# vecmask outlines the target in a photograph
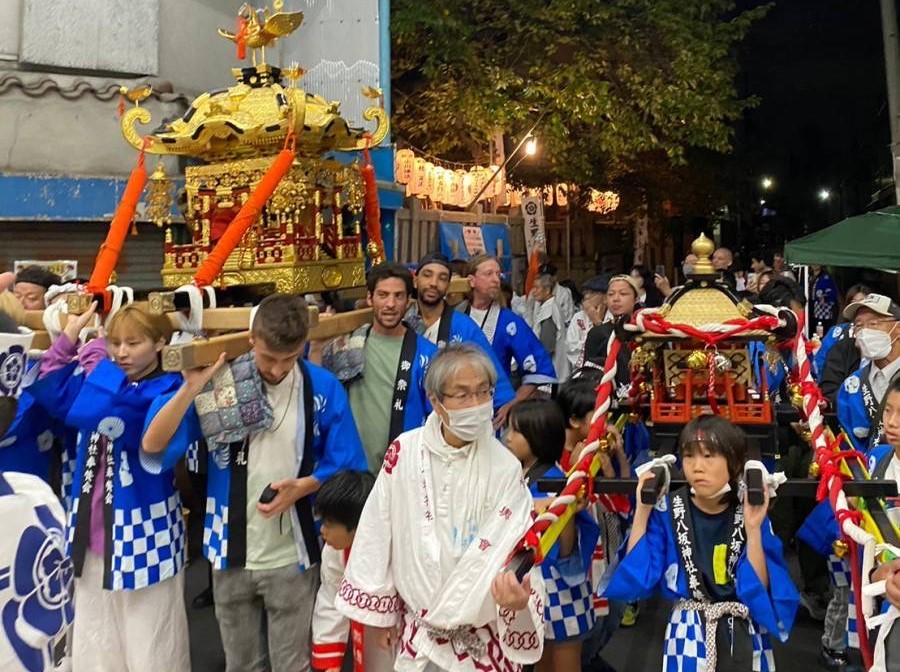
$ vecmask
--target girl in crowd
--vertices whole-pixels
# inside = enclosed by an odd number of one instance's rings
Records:
[[[541,565],[546,591],[544,652],[535,672],[567,672],[580,669],[582,641],[591,631],[595,623],[592,590],[588,575],[592,554],[599,535],[599,528],[591,516],[581,510],[568,525]],[[565,441],[565,419],[559,407],[551,400],[526,400],[511,409],[506,441],[510,450],[519,460],[535,501],[535,508],[540,511],[553,496],[537,491],[537,481],[542,478],[566,478],[558,466]]]
[[[180,388],[182,376],[160,370],[160,354],[172,333],[168,320],[131,305],[118,310],[108,321],[106,338],[97,338],[78,349],[79,335],[93,317],[96,305],[81,316],[70,315],[65,329],[41,360],[41,378],[30,389],[49,413],[79,432],[69,525],[68,552],[75,566],[76,592],[73,657],[74,670],[118,670],[130,672],[185,672],[190,669],[187,621],[183,603],[184,529],[181,502],[171,469],[155,476],[141,468],[139,450],[147,412],[154,398]]]
[[[772,632],[785,642],[791,629],[799,598],[788,572],[779,540],[773,535],[767,516],[768,492],[763,506],[750,506],[740,494],[739,481],[745,465],[746,437],[739,428],[719,416],[700,416],[687,424],[680,435],[680,457],[688,486],[662,497],[656,506],[640,503],[641,486],[653,475],[648,471],[638,479],[636,511],[625,554],[604,593],[609,599],[643,599],[658,591],[675,603],[665,636],[663,670],[716,669],[717,656],[724,663],[717,669],[774,671],[774,660],[767,636]]]

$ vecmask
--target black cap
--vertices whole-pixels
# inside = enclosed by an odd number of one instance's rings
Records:
[[[444,266],[452,275],[452,270],[448,259],[442,252],[431,252],[422,257],[419,261],[416,268],[417,271],[429,264],[438,264]]]
[[[611,274],[603,274],[593,277],[584,282],[581,287],[582,292],[606,293],[608,289],[609,281]]]

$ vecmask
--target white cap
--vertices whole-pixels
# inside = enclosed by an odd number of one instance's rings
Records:
[[[880,294],[870,293],[863,300],[854,302],[848,305],[843,311],[843,317],[849,320],[853,320],[859,310],[864,308],[883,316],[891,318],[895,320],[900,320],[900,307],[888,297]]]

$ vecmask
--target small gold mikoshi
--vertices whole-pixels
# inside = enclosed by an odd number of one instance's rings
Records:
[[[848,545],[844,540],[838,539],[833,542],[832,551],[838,558],[842,558],[846,557],[849,551]]]
[[[808,472],[811,478],[818,478],[820,474],[820,467],[818,463],[814,461],[810,465]]]
[[[705,369],[708,365],[708,356],[706,351],[702,350],[694,350],[687,358],[686,362],[689,368],[696,370]]]

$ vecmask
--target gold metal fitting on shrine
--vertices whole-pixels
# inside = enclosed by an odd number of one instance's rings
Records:
[[[844,541],[840,539],[834,541],[832,547],[832,551],[837,557],[842,559],[846,557],[849,553],[849,549],[848,544]]]

